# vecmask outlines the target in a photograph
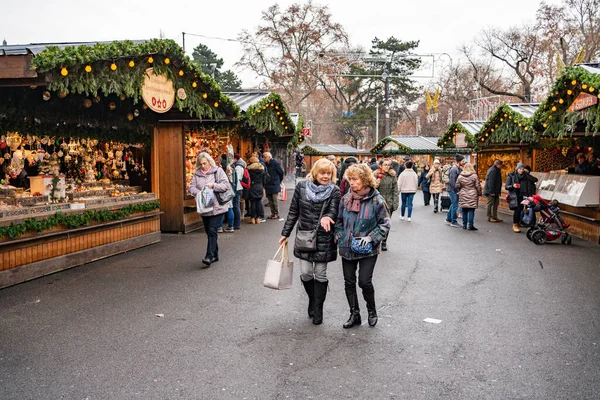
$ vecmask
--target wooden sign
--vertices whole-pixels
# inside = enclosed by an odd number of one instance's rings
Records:
[[[466,135],[463,133],[457,133],[454,138],[455,147],[459,148],[463,148],[467,147],[467,144],[465,138]]]
[[[146,69],[146,71],[142,88],[142,98],[147,106],[152,110],[158,113],[164,113],[171,109],[175,100],[175,92],[173,82],[168,79],[166,75],[156,75],[153,70],[153,68]]]
[[[598,99],[596,96],[581,92],[568,109],[570,112],[579,111],[593,106],[598,103]]]

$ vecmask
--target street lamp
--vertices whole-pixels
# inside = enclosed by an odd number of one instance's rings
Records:
[[[384,88],[385,92],[385,103],[384,101],[386,125],[385,126],[385,136],[390,136],[390,117],[389,102],[390,104],[389,95],[389,75],[386,68],[381,76],[383,80],[384,78],[385,84]]]

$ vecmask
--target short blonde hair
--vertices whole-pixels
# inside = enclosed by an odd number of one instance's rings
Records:
[[[204,159],[208,160],[209,164],[214,167],[216,167],[216,164],[213,158],[206,152],[200,152],[197,157],[196,160],[196,169],[200,169],[201,168],[200,163],[201,160]]]
[[[463,171],[466,172],[476,173],[475,172],[475,170],[473,164],[469,163],[466,163],[463,167]]]
[[[335,184],[337,179],[336,174],[336,168],[332,161],[325,158],[321,158],[314,163],[307,178],[313,182],[317,182],[317,174],[321,172],[331,172],[331,182]]]
[[[366,164],[351,164],[347,169],[344,174],[344,178],[348,179],[350,176],[357,177],[362,181],[364,185],[374,188],[376,187],[376,182],[375,177],[371,168]]]

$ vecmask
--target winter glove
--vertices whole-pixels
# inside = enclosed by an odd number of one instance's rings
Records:
[[[367,237],[363,237],[359,238],[360,242],[360,246],[362,247],[366,247],[371,241],[372,243],[372,238],[368,236]]]

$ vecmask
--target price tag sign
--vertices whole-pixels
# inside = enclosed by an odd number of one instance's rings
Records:
[[[153,68],[146,69],[146,71],[142,88],[142,98],[146,105],[152,110],[158,113],[164,113],[171,109],[174,103],[175,97],[175,89],[172,81],[168,79],[166,75],[156,75],[153,70]]]

